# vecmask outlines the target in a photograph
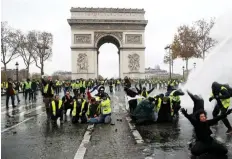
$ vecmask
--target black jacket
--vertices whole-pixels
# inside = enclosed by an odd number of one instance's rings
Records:
[[[204,109],[204,100],[198,96],[196,95],[191,94],[193,93],[187,92],[189,96],[190,96],[194,103],[193,112],[194,113],[201,109],[205,110]]]
[[[208,120],[205,122],[201,122],[196,118],[193,117],[193,116],[186,113],[182,114],[189,120],[194,127],[197,139],[198,140],[203,142],[207,142],[207,143],[212,141],[214,139],[210,136],[212,133],[212,132],[210,128],[210,126],[215,125],[219,120],[223,119],[228,115],[226,114],[225,114],[218,116],[215,118]]]
[[[52,88],[54,93],[53,82],[51,81],[48,82],[50,83],[47,82],[43,79],[41,79],[43,87],[41,90],[43,97],[47,98],[51,98],[55,95],[53,94],[52,93]],[[48,89],[47,93],[44,93],[44,88],[48,83]]]

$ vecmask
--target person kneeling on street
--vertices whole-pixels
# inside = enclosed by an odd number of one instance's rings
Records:
[[[155,103],[155,99],[151,97],[148,97],[148,98],[141,101],[137,106],[134,111],[132,115],[132,120],[136,122],[136,124],[150,123],[154,122],[155,119],[154,114]]]
[[[53,101],[52,99],[51,106],[51,118],[54,123],[56,123],[56,122],[59,117],[62,124],[63,122],[63,111],[62,100],[59,99],[59,95],[55,95],[55,99]]]
[[[97,102],[95,98],[92,97],[90,101],[90,105],[89,103],[87,114],[88,118],[88,122],[91,123],[98,123],[99,119],[99,110],[100,112],[99,107],[99,102]]]
[[[191,153],[196,156],[199,156],[203,154],[208,153],[221,156],[222,155],[226,155],[228,151],[227,148],[211,137],[212,132],[210,128],[210,126],[215,125],[218,121],[223,119],[227,117],[232,111],[232,109],[229,109],[226,113],[209,120],[207,120],[206,112],[203,110],[199,110],[196,114],[195,112],[195,117],[191,117],[193,116],[188,114],[186,109],[182,108],[181,111],[185,117],[189,120],[194,127],[195,132],[196,136],[196,141],[191,147]]]
[[[73,100],[73,104],[72,117],[72,123],[78,123],[79,119],[81,120],[81,123],[86,123],[87,121],[86,113],[88,109],[88,103],[84,98],[83,100],[83,95],[81,94],[77,94],[77,98]]]
[[[108,94],[104,92],[105,90],[104,86],[101,86],[98,91],[98,94],[96,94],[97,98],[97,101],[101,101],[100,102],[99,106],[100,112],[99,122],[102,123],[108,124],[111,123],[111,102],[110,98]]]
[[[71,115],[73,108],[73,97],[71,96],[69,91],[66,91],[66,94],[62,99],[64,106],[64,114],[66,115],[68,109],[71,109],[70,114]]]

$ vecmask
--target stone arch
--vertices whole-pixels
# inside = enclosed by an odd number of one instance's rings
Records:
[[[145,13],[144,9],[140,9],[110,8],[71,8],[71,18],[67,20],[71,28],[71,45],[72,67],[72,79],[83,78],[97,78],[98,74],[98,55],[100,46],[106,43],[112,43],[118,48],[119,58],[119,77],[123,78],[126,76],[132,78],[144,78],[145,72],[145,44],[144,42],[145,28],[148,22],[145,18]]]
[[[120,58],[120,49],[122,46],[122,38],[120,41],[120,37],[117,36],[117,34],[115,35],[111,33],[103,33],[99,36],[97,36],[99,37],[95,39],[95,41],[94,45],[97,51],[97,76],[99,76],[99,52],[100,54],[99,50],[102,45],[106,43],[111,43],[115,45],[118,49],[119,63],[119,75],[120,77],[120,72],[121,68],[120,67],[121,63]]]
[[[98,48],[105,43],[112,43],[118,47],[119,50],[121,46],[122,48],[122,32],[117,32],[119,33],[113,32],[115,33],[106,32],[103,32],[99,33],[94,33],[94,44],[95,48]]]

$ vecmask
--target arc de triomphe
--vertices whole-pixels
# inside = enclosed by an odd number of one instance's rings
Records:
[[[99,50],[100,46],[106,43],[112,43],[117,46],[119,55],[119,75],[121,79],[127,76],[134,78],[144,78],[145,70],[145,49],[144,36],[145,28],[148,22],[144,16],[145,12],[144,9],[131,9],[109,8],[71,8],[71,19],[68,19],[68,22],[71,27],[71,41],[72,75],[72,79],[83,78],[85,79],[90,78],[98,78],[98,58]]]

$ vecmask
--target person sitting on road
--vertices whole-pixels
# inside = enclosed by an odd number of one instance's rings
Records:
[[[88,115],[88,122],[91,123],[98,123],[99,119],[100,110],[99,109],[99,102],[97,102],[95,98],[92,97],[88,106],[87,117]]]
[[[56,123],[58,118],[60,118],[61,123],[63,123],[63,107],[62,103],[63,104],[62,100],[59,99],[59,95],[55,95],[55,97],[53,101],[52,99],[51,106],[51,119],[52,119],[54,123]]]
[[[73,97],[71,96],[69,91],[66,91],[66,94],[62,99],[64,106],[64,114],[66,115],[68,109],[71,109],[70,114],[71,115],[73,108]]]
[[[195,132],[196,136],[196,141],[195,143],[190,145],[192,155],[199,156],[203,154],[208,153],[216,155],[226,155],[228,151],[227,148],[211,137],[212,132],[210,128],[210,126],[215,125],[218,121],[226,118],[232,111],[232,109],[229,109],[226,113],[219,116],[212,118],[214,119],[207,120],[207,113],[203,110],[199,110],[196,114],[195,112],[195,117],[191,117],[193,116],[188,114],[186,109],[182,108],[181,111],[185,117],[189,120],[194,127]]]
[[[108,94],[106,93],[105,92],[105,87],[103,86],[102,85],[99,89],[97,94],[95,95],[97,99],[95,100],[100,101],[99,107],[100,111],[99,122],[102,123],[109,124],[111,121],[111,100]]]
[[[86,123],[87,121],[86,113],[88,109],[88,101],[87,101],[83,98],[83,94],[77,94],[76,99],[73,100],[73,104],[72,117],[72,123],[78,123],[79,119],[81,120],[81,123]]]

